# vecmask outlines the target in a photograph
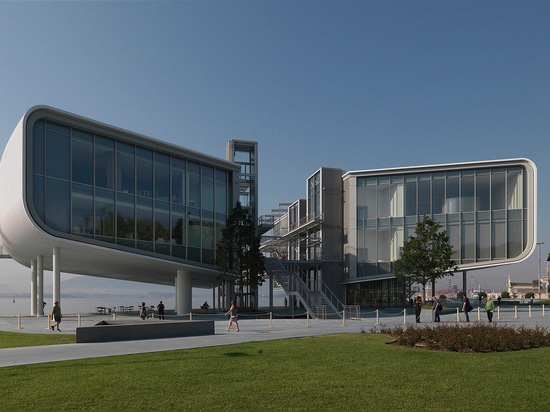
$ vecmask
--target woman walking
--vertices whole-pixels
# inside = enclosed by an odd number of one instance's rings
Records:
[[[240,332],[239,331],[237,308],[234,300],[232,300],[230,309],[225,314],[230,316],[229,323],[227,328],[226,331],[230,331],[232,324],[235,323],[236,327],[236,332]]]

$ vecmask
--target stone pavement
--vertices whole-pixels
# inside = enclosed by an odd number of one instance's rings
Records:
[[[0,367],[80,359],[185,349],[226,345],[249,342],[346,333],[355,333],[370,332],[380,327],[415,326],[436,325],[430,322],[431,311],[423,311],[421,324],[415,324],[414,313],[411,309],[405,314],[394,309],[393,313],[375,311],[362,313],[359,319],[342,321],[341,319],[333,320],[303,319],[248,319],[241,315],[239,320],[240,332],[226,332],[227,320],[215,320],[215,334],[206,336],[115,342],[70,344],[0,349]],[[75,334],[79,322],[77,315],[66,315],[61,325],[62,332],[48,330],[47,317],[21,316],[0,316],[0,330],[24,333],[52,333]],[[530,314],[527,307],[520,307],[516,313],[514,307],[503,307],[498,320],[498,313],[494,314],[494,324],[499,325],[536,327],[534,326],[550,327],[550,314],[542,313],[541,307],[534,307]],[[87,315],[80,317],[80,326],[92,326],[103,320],[111,320],[107,315]],[[457,324],[456,313],[452,310],[446,310],[441,316],[443,324]],[[484,310],[478,313],[476,308],[470,315],[471,322],[487,322]],[[464,319],[461,312],[460,319]]]

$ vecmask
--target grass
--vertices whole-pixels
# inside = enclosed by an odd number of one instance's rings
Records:
[[[93,411],[120,410],[263,411],[337,411],[360,410],[384,411],[415,410],[435,411],[504,410],[549,410],[550,402],[544,391],[550,384],[550,348],[501,353],[471,354],[422,350],[386,344],[395,338],[381,334],[360,333],[249,343],[218,347],[122,356],[0,368],[3,410],[89,410]]]
[[[68,344],[76,342],[76,336],[67,334],[28,334],[16,332],[8,332],[0,331],[0,348],[26,347],[31,346],[56,345],[57,344]]]

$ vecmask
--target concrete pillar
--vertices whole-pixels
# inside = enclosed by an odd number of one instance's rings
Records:
[[[37,307],[38,298],[37,293],[37,274],[36,259],[35,259],[31,261],[31,316],[35,316],[38,314]]]
[[[37,316],[41,316],[44,315],[44,304],[43,306],[44,298],[44,274],[43,255],[39,255],[37,258],[37,312]]]
[[[53,247],[53,269],[52,267],[53,275],[53,302],[58,301],[61,307],[60,290],[60,247]]]
[[[192,280],[191,273],[187,271],[183,270],[177,270],[176,281],[176,313],[179,315],[187,314],[191,312],[192,306]]]

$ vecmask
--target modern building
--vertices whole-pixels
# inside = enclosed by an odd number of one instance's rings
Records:
[[[416,225],[426,214],[441,224],[446,231],[454,251],[453,257],[463,274],[463,289],[466,290],[466,271],[519,262],[527,258],[536,248],[536,166],[527,159],[502,160],[414,167],[344,172],[339,169],[321,168],[307,179],[307,197],[291,204],[286,214],[275,221],[272,229],[265,237],[262,248],[268,255],[268,272],[297,301],[313,313],[327,315],[337,313],[346,305],[363,307],[401,305],[405,298],[393,272],[393,264],[399,257],[403,242],[415,233]]]
[[[31,314],[42,314],[43,270],[53,271],[53,299],[60,300],[60,272],[176,286],[176,313],[190,313],[192,287],[212,288],[219,283],[219,273],[215,265],[215,247],[227,218],[239,195],[241,168],[239,164],[219,159],[46,106],[36,106],[27,111],[17,126],[7,144],[0,165],[0,192],[3,196],[0,211],[0,233],[4,250],[15,260],[30,269],[32,299]]]

